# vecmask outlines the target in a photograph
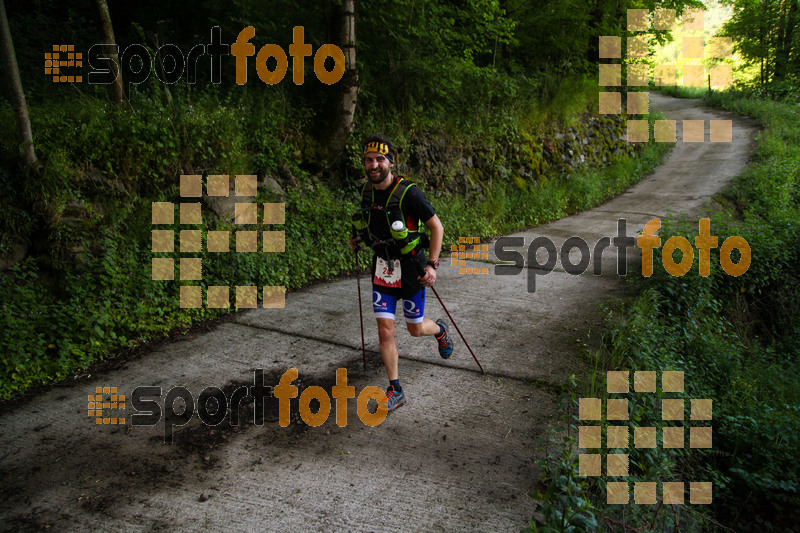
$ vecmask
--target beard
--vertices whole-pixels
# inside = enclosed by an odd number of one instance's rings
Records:
[[[371,171],[367,171],[367,176],[370,182],[377,185],[381,183],[386,180],[389,174],[390,169],[386,169],[378,168],[376,174]]]

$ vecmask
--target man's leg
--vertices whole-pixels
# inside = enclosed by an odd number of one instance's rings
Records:
[[[398,368],[398,361],[399,357],[395,339],[395,320],[386,318],[377,318],[381,356],[390,381],[399,379]]]
[[[388,412],[391,412],[406,403],[405,395],[399,381],[398,361],[399,357],[395,337],[395,321],[387,318],[377,318],[379,334],[379,338],[381,354],[387,373],[390,385],[387,389],[387,402]]]
[[[438,335],[440,332],[440,326],[432,320],[425,317],[421,323],[415,323],[407,322],[407,327],[410,334],[415,337],[434,335]]]
[[[398,298],[381,292],[373,285],[373,311],[377,321],[381,355],[390,380],[398,380],[398,353],[395,341],[395,316],[396,306]]]
[[[453,343],[447,331],[447,324],[441,319],[435,322],[427,318],[424,318],[425,302],[425,288],[422,288],[417,294],[410,298],[403,301],[404,314],[409,332],[414,337],[426,336],[433,335],[437,341],[440,356],[445,359],[449,358],[453,350]]]
[[[395,339],[395,314],[397,298],[381,293],[373,287],[373,308],[378,326],[379,340],[382,359],[391,385],[387,389],[387,397],[388,411],[390,412],[406,403],[405,396],[399,382],[398,363],[399,357]]]

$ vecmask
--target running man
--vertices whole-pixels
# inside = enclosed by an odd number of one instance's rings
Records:
[[[363,161],[367,180],[362,189],[360,210],[352,219],[359,235],[349,241],[354,249],[360,241],[366,243],[375,253],[372,264],[373,292],[373,309],[377,321],[381,354],[390,382],[387,392],[388,411],[391,412],[407,402],[399,380],[398,363],[399,358],[395,338],[395,317],[397,301],[402,298],[404,315],[409,333],[415,337],[431,335],[436,338],[441,357],[447,359],[452,354],[453,345],[445,322],[440,319],[435,322],[424,317],[426,287],[432,286],[436,280],[444,229],[432,206],[417,187],[400,176],[394,176],[392,172],[396,151],[391,141],[379,134],[366,138],[363,147]],[[428,237],[420,231],[420,221],[430,229],[430,257],[427,261],[423,248],[427,247]]]

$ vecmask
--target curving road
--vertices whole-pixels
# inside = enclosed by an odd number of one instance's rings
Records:
[[[274,385],[285,370],[297,367],[304,386],[319,385],[330,391],[337,368],[345,368],[357,393],[369,385],[386,386],[368,299],[364,306],[369,364],[366,374],[362,371],[355,279],[320,285],[287,296],[286,308],[242,312],[205,334],[189,336],[80,383],[56,387],[0,414],[0,528],[10,531],[38,530],[47,524],[52,530],[179,531],[388,531],[517,531],[526,524],[536,506],[527,494],[537,486],[536,440],[545,437],[547,425],[557,420],[554,389],[572,373],[581,372],[580,345],[595,343],[601,319],[600,306],[618,301],[621,294],[613,248],[602,255],[602,276],[568,274],[559,267],[549,274],[537,270],[535,293],[527,292],[527,270],[518,276],[460,275],[449,265],[443,269],[436,287],[488,373],[481,375],[459,338],[453,358],[443,363],[433,341],[400,333],[401,373],[409,402],[378,427],[367,427],[357,418],[354,399],[349,402],[348,426],[335,425],[335,410],[320,428],[280,427],[269,408],[265,424],[209,430],[196,419],[175,431],[174,445],[163,444],[164,423],[154,427],[96,426],[87,415],[87,397],[99,386],[114,386],[127,395],[137,386],[184,387],[196,397],[204,387],[253,382],[253,369],[265,369],[265,385]],[[698,102],[653,95],[650,104],[674,119],[681,120],[733,120],[733,143],[679,143],[652,176],[596,209],[516,234],[527,244],[540,235],[552,239],[558,248],[567,237],[579,235],[592,247],[602,236],[616,236],[618,218],[627,219],[627,235],[636,234],[647,220],[683,210],[698,218],[706,201],[746,164],[757,127],[751,120],[700,107]],[[428,316],[444,315],[432,294],[428,296]]]

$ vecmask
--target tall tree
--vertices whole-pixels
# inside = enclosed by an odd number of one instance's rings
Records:
[[[800,73],[800,41],[797,30],[800,16],[798,12],[798,0],[725,0],[726,4],[733,6],[734,11],[730,20],[724,24],[722,34],[733,38],[737,50],[748,62],[760,64],[761,84],[792,78],[797,78]]]
[[[798,23],[798,0],[783,0],[780,4],[780,14],[774,65],[774,79],[781,80],[786,78],[790,72],[794,43],[794,32]]]
[[[370,27],[372,31],[362,32],[359,38],[360,74],[364,80],[362,98],[384,110],[440,112],[460,115],[464,109],[475,107],[478,95],[488,93],[495,83],[499,86],[504,67],[496,51],[502,46],[508,45],[514,29],[514,21],[508,18],[497,0],[475,0],[471,2],[438,2],[430,0],[395,0],[390,10],[377,0],[363,0],[359,17],[362,27]]]
[[[333,19],[338,28],[338,44],[344,53],[345,61],[345,71],[343,77],[335,86],[335,92],[330,102],[330,124],[328,128],[326,158],[329,164],[333,163],[344,150],[352,130],[359,88],[360,85],[356,60],[356,0],[343,0],[340,5],[335,5]]]
[[[7,75],[8,84],[15,112],[18,138],[20,143],[23,161],[27,168],[38,168],[39,164],[35,154],[30,121],[27,106],[19,72],[5,7],[4,0],[0,0],[0,46],[4,65]]]
[[[119,59],[117,54],[111,54],[108,62],[110,68],[115,75],[115,81],[109,86],[111,100],[117,103],[124,103],[126,100],[123,85],[122,75],[119,68]],[[106,0],[96,0],[103,28],[103,37],[106,44],[116,45],[115,37],[108,7]]]

